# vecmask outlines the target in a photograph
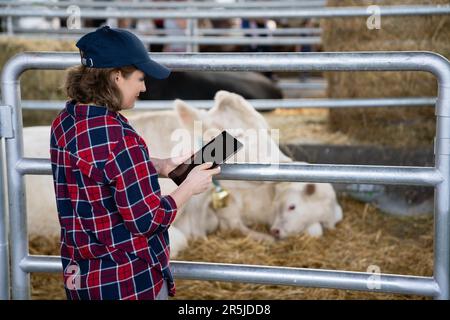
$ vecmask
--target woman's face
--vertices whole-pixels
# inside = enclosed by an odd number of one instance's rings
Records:
[[[144,74],[141,70],[136,70],[127,77],[128,78],[123,77],[122,73],[118,72],[115,76],[115,81],[118,87],[122,94],[123,101],[122,102],[122,109],[129,109],[133,108],[138,97],[141,92],[145,92],[146,90],[144,79]]]

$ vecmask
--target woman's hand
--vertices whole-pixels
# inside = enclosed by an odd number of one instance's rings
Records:
[[[153,163],[154,161],[156,163],[155,167],[156,167],[159,174],[163,177],[168,177],[168,174],[173,170],[179,165],[187,160],[191,157],[193,153],[191,152],[190,152],[183,155],[177,157],[162,159],[153,159]]]
[[[188,186],[187,188],[192,191],[192,195],[198,194],[207,191],[211,187],[212,181],[212,176],[220,173],[221,168],[219,166],[215,168],[211,168],[213,164],[212,162],[209,162],[196,166],[188,175],[182,184]]]
[[[211,186],[212,180],[212,176],[220,173],[220,166],[213,169],[210,169],[213,163],[209,162],[196,166],[188,175],[181,185],[170,194],[176,203],[178,208],[185,204],[191,196],[207,191]]]

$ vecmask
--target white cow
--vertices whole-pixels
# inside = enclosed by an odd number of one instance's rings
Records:
[[[208,206],[203,207],[212,212],[204,216],[211,216],[213,212],[219,219],[219,225],[221,229],[235,229],[258,240],[274,240],[271,236],[249,229],[248,224],[261,223],[272,227],[274,236],[279,237],[275,230],[279,230],[280,235],[299,233],[307,229],[309,234],[313,236],[321,235],[316,225],[316,230],[307,224],[300,222],[306,214],[299,216],[292,215],[288,221],[292,221],[291,226],[297,226],[288,230],[278,221],[286,221],[285,217],[276,219],[277,213],[274,207],[285,206],[293,200],[291,195],[298,193],[297,210],[301,210],[305,199],[304,213],[310,208],[321,207],[324,200],[332,204],[323,206],[321,215],[334,216],[336,210],[342,212],[336,198],[335,192],[330,184],[308,184],[316,189],[316,193],[309,198],[307,194],[303,199],[299,191],[307,184],[302,183],[285,183],[283,188],[276,189],[279,183],[267,182],[220,181],[221,185],[230,191],[230,202],[227,207],[213,210]],[[207,141],[225,129],[233,133],[244,144],[244,148],[237,154],[235,162],[248,162],[271,163],[293,162],[290,158],[283,154],[272,135],[276,136],[276,132],[272,132],[266,121],[253,107],[250,103],[237,94],[221,91],[216,94],[214,107],[210,111],[199,110],[191,107],[181,100],[175,100],[175,107],[182,125],[190,131],[192,136],[201,136]],[[322,222],[323,216],[311,215],[311,221]],[[210,196],[204,195],[204,201],[211,203]],[[201,131],[196,125],[201,122]]]
[[[208,111],[192,108],[179,99],[175,103],[175,111],[168,111],[137,113],[128,117],[130,123],[148,144],[150,156],[162,158],[179,155],[193,149],[198,149],[200,145],[193,146],[200,140],[208,141],[224,129],[228,130],[244,144],[244,148],[237,153],[237,157],[227,162],[291,162],[290,158],[283,154],[272,137],[267,122],[248,102],[238,95],[222,91],[216,94],[214,107]],[[236,229],[256,239],[271,240],[271,236],[251,230],[246,226],[252,223],[264,223],[270,226],[274,223],[276,214],[273,207],[276,196],[277,183],[267,182],[221,181],[220,183],[231,192],[229,207],[214,210],[210,207],[211,197],[210,192],[196,195],[180,209],[173,226],[168,230],[171,238],[172,257],[187,246],[187,240],[198,237],[202,238],[219,227],[223,229]],[[60,230],[57,218],[53,187],[51,176],[26,176],[27,186],[27,205],[30,234],[59,235]],[[24,127],[24,148],[26,157],[49,158],[49,127]],[[169,194],[177,186],[169,179],[160,179],[162,194]],[[337,204],[334,192],[328,184],[329,198]],[[285,198],[277,197],[283,201],[291,201],[289,197]],[[293,183],[292,189],[297,188]],[[299,228],[296,232],[304,231]],[[281,235],[283,229],[279,227]]]
[[[297,234],[301,230],[306,230],[310,236],[319,237],[323,234],[322,225],[332,230],[338,222],[342,220],[343,216],[342,208],[337,202],[335,191],[330,184],[324,183],[299,183],[283,182],[277,184],[275,188],[274,209],[274,220],[271,229],[272,235],[278,239],[283,239],[291,235]]]
[[[270,241],[277,239],[283,239],[289,236],[304,232],[313,237],[320,237],[323,233],[322,225],[332,230],[338,222],[342,220],[343,216],[342,208],[337,201],[335,192],[330,183],[323,183],[281,182],[259,184],[253,188],[231,189],[230,199],[227,207],[219,209],[212,209],[211,205],[212,201],[210,193],[199,195],[197,201],[190,204],[190,208],[184,210],[183,218],[185,224],[176,223],[176,226],[185,232],[193,232],[189,237],[203,236],[210,232],[203,228],[196,228],[199,222],[197,218],[199,213],[202,213],[202,217],[218,217],[221,230],[235,229],[257,240]],[[253,230],[248,227],[255,224],[263,224],[269,226],[272,237]],[[211,231],[216,230],[212,227]]]

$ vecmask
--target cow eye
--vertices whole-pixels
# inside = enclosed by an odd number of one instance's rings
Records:
[[[295,207],[297,207],[293,204],[289,206],[288,209],[290,211],[295,210]]]

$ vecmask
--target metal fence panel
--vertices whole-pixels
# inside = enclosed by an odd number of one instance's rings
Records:
[[[293,10],[289,8],[249,9],[217,10],[205,9],[183,10],[117,10],[112,11],[87,9],[82,9],[82,18],[121,18],[152,19],[164,18],[205,19],[244,18],[268,18],[272,19],[285,18],[324,18],[347,17],[368,17],[374,14],[363,5],[362,7],[336,7],[314,8],[306,8],[299,10]],[[403,6],[379,6],[380,10],[379,12],[380,16],[407,16],[430,15],[445,15],[450,14],[450,5],[407,5]],[[0,16],[11,17],[69,17],[70,13],[63,9],[31,9],[5,8],[0,11]]]
[[[425,71],[436,75],[439,84],[436,104],[437,126],[435,149],[436,159],[434,168],[304,165],[293,164],[277,168],[269,165],[255,164],[225,165],[221,177],[237,180],[280,180],[301,181],[305,180],[322,182],[345,181],[347,176],[356,181],[362,181],[435,185],[435,232],[434,273],[432,278],[381,274],[379,279],[382,286],[380,292],[389,292],[430,295],[439,299],[450,299],[450,221],[449,216],[450,200],[450,89],[450,62],[440,55],[428,52],[349,52],[341,53],[219,54],[153,54],[152,58],[174,70],[272,71]],[[7,138],[8,193],[10,217],[11,249],[12,299],[29,299],[29,271],[57,271],[56,258],[29,256],[26,220],[24,182],[23,175],[28,172],[47,170],[45,163],[23,158],[22,121],[20,102],[19,76],[28,69],[63,69],[79,63],[79,55],[72,53],[25,53],[14,56],[5,66],[2,73],[3,103],[12,107],[14,137]],[[282,284],[360,290],[369,290],[370,273],[360,273],[340,271],[258,266],[188,263],[174,262],[175,275],[183,278]]]
[[[372,99],[368,98],[338,99],[323,99],[319,98],[309,99],[246,99],[256,110],[272,110],[275,108],[292,109],[303,108],[363,108],[386,107],[412,107],[435,106],[436,102],[436,97],[407,97],[405,98],[376,98]],[[64,106],[65,101],[45,100],[22,100],[21,105],[22,109],[59,110]],[[137,101],[135,107],[129,111],[162,110],[173,109],[173,100],[148,100],[146,101]],[[190,105],[196,108],[203,109],[211,109],[214,105],[214,100],[184,100]]]

